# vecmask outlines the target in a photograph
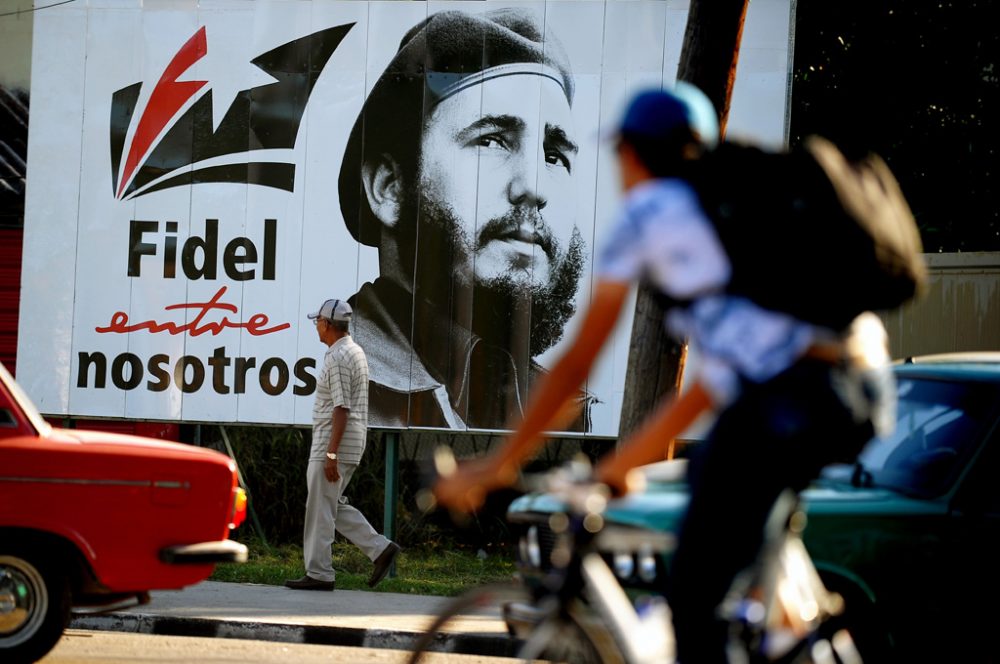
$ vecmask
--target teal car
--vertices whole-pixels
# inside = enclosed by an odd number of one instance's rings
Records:
[[[896,431],[889,437],[872,439],[853,465],[831,465],[801,496],[808,517],[803,539],[827,586],[845,597],[847,612],[845,618],[867,662],[1000,662],[1000,647],[992,633],[1000,617],[1000,437],[1000,352],[913,357],[894,366],[899,393]],[[613,502],[605,516],[608,528],[675,533],[687,502],[681,459],[650,466],[647,491]],[[550,515],[562,507],[549,496],[537,494],[520,497],[509,506],[508,519],[519,538],[519,569],[529,585],[545,573],[551,536],[546,526]],[[645,592],[661,590],[670,556],[624,549],[604,552],[625,588]]]

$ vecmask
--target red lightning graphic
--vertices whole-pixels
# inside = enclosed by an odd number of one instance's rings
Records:
[[[138,125],[132,141],[119,187],[118,195],[119,199],[141,159],[146,153],[155,139],[178,110],[205,85],[208,81],[195,81],[179,82],[175,80],[207,53],[207,39],[204,25],[181,48],[169,63],[155,87]]]

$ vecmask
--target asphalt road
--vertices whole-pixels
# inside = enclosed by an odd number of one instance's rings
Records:
[[[283,664],[291,662],[298,664],[340,663],[345,664],[403,664],[410,653],[399,650],[284,643],[239,639],[169,636],[116,632],[69,629],[51,652],[39,664]],[[514,660],[505,658],[439,653],[431,653],[423,660],[429,664],[511,664]]]

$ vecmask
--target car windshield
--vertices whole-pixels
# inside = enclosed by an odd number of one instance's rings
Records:
[[[2,363],[0,363],[0,378],[8,388],[16,401],[17,401],[27,418],[40,435],[48,435],[51,430],[51,427],[45,420],[37,410],[33,403],[27,395],[21,388]]]
[[[857,467],[851,472],[843,466],[829,468],[823,475],[828,479],[851,477],[855,483],[891,488],[908,494],[928,498],[940,495],[950,487],[969,455],[974,453],[995,413],[1000,397],[1000,385],[986,382],[957,382],[924,378],[902,377],[898,381],[899,396],[896,428],[891,435],[873,439],[860,454]]]

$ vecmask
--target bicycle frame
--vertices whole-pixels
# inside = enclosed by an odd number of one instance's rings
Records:
[[[581,570],[586,586],[586,593],[592,605],[596,607],[613,633],[628,662],[636,664],[649,664],[673,662],[675,657],[675,647],[669,612],[664,602],[660,610],[650,612],[646,617],[641,617],[604,560],[596,553],[589,553],[581,560]]]
[[[668,552],[673,547],[673,539],[669,534],[650,531],[624,531],[613,526],[605,527],[602,515],[608,498],[597,485],[576,482],[571,478],[550,474],[546,479],[544,487],[564,500],[569,508],[560,518],[549,519],[558,541],[550,557],[565,564],[554,566],[553,577],[546,580],[535,598],[536,604],[546,607],[538,616],[539,623],[526,630],[526,643],[520,654],[526,660],[540,656],[546,643],[545,618],[564,612],[569,602],[583,597],[595,615],[597,628],[609,632],[622,661],[628,664],[667,664],[674,661],[674,642],[669,611],[665,603],[657,602],[640,613],[601,554],[602,550],[630,550],[656,555]],[[532,613],[524,607],[516,607],[524,617]],[[505,607],[505,617],[509,615],[510,607]]]
[[[861,659],[847,633],[838,633],[835,640],[819,634],[825,622],[843,611],[843,599],[825,588],[800,537],[804,520],[794,493],[783,494],[772,510],[765,532],[765,543],[755,564],[738,576],[719,613],[731,626],[730,659],[735,662],[783,662],[802,661],[859,663]],[[567,507],[563,518],[556,519],[561,525],[553,552],[554,572],[544,581],[535,602],[543,605],[555,596],[562,606],[576,596],[585,598],[597,624],[610,633],[623,662],[630,664],[669,664],[675,661],[675,645],[669,607],[662,601],[640,612],[600,552],[669,551],[673,543],[670,535],[652,531],[631,531],[627,537],[613,525],[592,534],[585,525],[588,519],[594,522],[606,503],[588,496],[586,485],[574,487],[550,482],[548,492],[562,499]],[[546,637],[537,625],[535,629],[527,629],[525,655],[538,657]],[[557,612],[551,608],[537,615],[541,621]],[[521,617],[531,614],[521,606]]]
[[[727,596],[719,607],[719,614],[733,627],[734,640],[742,645],[729,654],[732,661],[753,661],[774,662],[797,661],[861,664],[861,656],[846,630],[838,630],[828,638],[821,632],[830,619],[844,613],[843,597],[826,589],[801,538],[805,523],[804,513],[799,510],[797,495],[787,490],[776,501],[765,527],[764,543],[755,563],[735,579]]]
[[[538,477],[522,478],[522,488],[547,493],[561,501],[566,508],[549,515],[545,523],[557,538],[548,558],[552,570],[537,585],[523,584],[523,601],[512,600],[503,606],[503,613],[512,634],[524,640],[518,655],[524,662],[546,657],[562,635],[588,652],[587,660],[618,664],[674,664],[675,642],[670,611],[661,595],[638,607],[601,554],[610,551],[662,556],[672,550],[674,539],[669,533],[606,524],[603,516],[608,504],[608,487],[590,481],[589,466],[572,462]],[[826,590],[800,537],[805,520],[795,493],[787,492],[778,499],[766,524],[763,547],[755,563],[734,580],[729,594],[719,607],[720,615],[731,625],[730,661],[751,664],[860,664],[861,658],[845,630],[827,635],[828,619],[844,611],[841,597]],[[411,663],[419,661],[439,629],[464,608],[493,593],[475,588],[441,613],[415,647]],[[510,520],[529,524],[525,537],[530,540],[534,528],[534,543],[522,541],[522,546],[541,570],[537,523],[530,514]],[[575,654],[568,659],[576,663]]]

